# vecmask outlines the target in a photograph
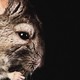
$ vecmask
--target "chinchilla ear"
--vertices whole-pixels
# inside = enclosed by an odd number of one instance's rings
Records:
[[[0,0],[0,15],[2,15],[5,11],[8,6],[8,1],[10,0]]]
[[[11,23],[9,22],[15,19],[13,18],[21,17],[25,11],[26,11],[28,7],[27,8],[28,0],[0,0],[0,26],[4,26],[8,24],[9,23]]]
[[[5,15],[3,14],[7,15],[12,16],[12,15],[15,16],[19,14],[19,13],[24,11],[25,7],[27,7],[28,0],[0,0],[0,15]],[[13,15],[13,14],[14,14],[15,15]]]

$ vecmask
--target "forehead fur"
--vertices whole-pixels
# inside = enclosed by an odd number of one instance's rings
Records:
[[[38,18],[35,12],[35,10],[33,10],[32,6],[31,8],[31,5],[28,0],[0,0],[0,14],[1,12],[0,17],[0,27],[5,27],[9,25],[10,24],[14,24],[25,23],[29,23],[39,26],[41,26],[41,23]]]

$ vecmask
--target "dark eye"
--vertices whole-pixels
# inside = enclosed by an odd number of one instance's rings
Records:
[[[19,37],[24,40],[25,40],[29,39],[30,35],[29,37],[29,33],[25,32],[18,32]]]

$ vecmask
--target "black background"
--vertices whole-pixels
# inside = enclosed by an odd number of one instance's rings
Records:
[[[35,72],[34,73],[34,80],[71,80],[72,76],[72,57],[73,53],[72,53],[75,40],[74,35],[76,38],[77,28],[77,27],[80,23],[79,17],[80,19],[79,13],[80,15],[79,11],[79,7],[80,7],[78,2],[73,2],[67,1],[61,2],[61,0],[60,1],[42,0],[30,0],[33,5],[34,5],[38,16],[41,21],[42,21],[43,25],[44,34],[45,48],[46,50],[45,55],[44,66],[39,70]]]

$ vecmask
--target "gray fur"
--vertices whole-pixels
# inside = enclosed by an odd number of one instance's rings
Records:
[[[6,9],[6,10],[3,15],[2,13],[0,16],[0,80],[3,79],[8,78],[7,73],[17,71],[21,72],[24,76],[25,74],[25,73],[29,72],[33,72],[35,69],[41,65],[41,60],[42,62],[44,44],[43,41],[41,37],[41,24],[36,15],[36,14],[29,12],[30,11],[27,5],[27,0],[9,0],[9,5]],[[29,33],[30,37],[30,38],[26,40],[22,40],[17,33],[17,30],[18,29],[19,31],[18,25],[19,25],[21,26],[20,31],[25,31]],[[29,29],[25,28],[24,26],[25,25],[28,25],[29,27]],[[22,27],[20,24],[24,24]],[[18,28],[16,29],[16,26]],[[17,7],[18,9],[15,8]]]

